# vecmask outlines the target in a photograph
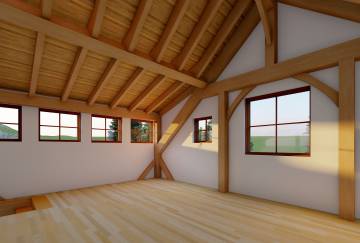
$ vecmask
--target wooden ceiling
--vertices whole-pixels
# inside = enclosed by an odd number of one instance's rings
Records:
[[[201,78],[237,27],[255,6],[254,1],[218,0],[107,0],[96,1],[86,0],[29,0],[25,1],[11,0],[1,0],[0,5],[1,14],[0,21],[0,89],[25,92],[32,96],[45,95],[59,98],[63,102],[74,100],[85,101],[90,107],[96,103],[107,105],[112,108],[123,107],[131,111],[141,110],[147,113],[159,112],[170,103],[193,87],[203,88],[207,84]]]
[[[256,26],[260,22],[259,7],[263,14],[273,7],[272,0],[140,0],[0,0],[0,102],[7,102],[6,97],[15,103],[34,106],[51,104],[48,108],[54,107],[86,112],[96,111],[105,114],[113,114],[155,119],[168,110],[197,88],[204,88],[208,83],[216,80]],[[278,0],[283,3],[360,22],[360,5],[344,0]],[[23,92],[17,96],[9,91]]]

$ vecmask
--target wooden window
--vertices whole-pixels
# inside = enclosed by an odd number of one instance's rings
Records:
[[[207,142],[211,143],[212,141],[212,118],[211,116],[209,117],[198,118],[194,119],[194,143],[200,143]]]
[[[131,119],[131,143],[153,143],[153,134],[154,128],[153,130],[154,123],[151,121],[147,121]]]
[[[285,91],[246,99],[246,154],[273,155],[297,155],[310,156],[310,136],[311,120],[310,87],[304,87]]]
[[[0,105],[0,141],[21,141],[22,139],[21,133],[22,129],[21,128],[22,124],[21,119],[21,107],[19,106],[5,105]]]
[[[43,109],[39,109],[39,141],[52,141],[75,142],[80,142],[80,113],[67,112],[63,111],[59,111]]]
[[[113,143],[121,143],[122,139],[122,131],[121,133],[122,122],[121,118],[112,117],[104,116],[92,115],[92,142]]]

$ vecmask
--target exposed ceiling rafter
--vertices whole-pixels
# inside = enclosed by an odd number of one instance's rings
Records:
[[[115,58],[111,59],[96,86],[93,90],[88,100],[88,104],[91,105],[93,105],[100,94],[100,93],[104,88],[115,71],[118,65],[119,61],[118,59],[113,59]]]
[[[155,100],[147,107],[145,111],[146,113],[150,113],[154,111],[159,107],[170,97],[174,94],[184,86],[184,84],[179,82],[177,82],[172,85],[166,90]]]
[[[96,38],[100,35],[101,31],[102,24],[106,9],[107,0],[96,0],[95,3],[95,5],[88,23],[88,30],[91,35],[91,36]]]
[[[245,17],[240,23],[223,48],[219,53],[211,64],[207,68],[204,73],[202,77],[209,82],[216,80],[229,63],[233,57],[242,46],[260,21],[260,18],[255,4],[253,3]]]
[[[82,65],[85,60],[88,50],[85,48],[79,48],[74,60],[70,73],[68,81],[66,83],[62,96],[61,100],[63,101],[67,101],[71,93],[73,87],[80,71]]]
[[[129,110],[132,111],[136,109],[146,98],[148,98],[151,93],[152,92],[161,84],[166,80],[166,77],[162,75],[160,75],[156,77],[148,87],[139,95],[138,96],[129,107]]]
[[[199,21],[196,25],[194,29],[192,31],[190,36],[187,40],[184,47],[183,48],[179,54],[174,60],[173,62],[176,67],[178,67],[179,70],[183,70],[188,59],[199,42],[204,33],[207,29],[211,22],[213,18],[222,4],[222,0],[210,0],[209,2],[204,9]]]
[[[188,84],[201,88],[206,87],[206,82],[203,81],[190,75],[165,65],[157,63],[144,57],[135,54],[87,36],[82,32],[75,31],[67,27],[67,25],[61,27],[61,22],[56,24],[52,22],[34,16],[33,13],[25,12],[11,6],[7,3],[0,2],[0,9],[1,13],[0,19],[5,21],[37,32],[40,31],[46,35],[77,46],[83,47],[89,50],[100,53],[103,55],[111,57],[132,65],[141,67],[145,69]]]
[[[41,0],[41,7],[42,17],[48,19],[50,19],[52,15],[52,10],[53,0]]]
[[[37,35],[34,53],[33,63],[30,84],[29,92],[29,96],[35,96],[38,83],[42,57],[45,45],[45,36],[43,33],[39,32],[38,31]]]
[[[238,22],[251,4],[252,0],[246,0],[244,1],[238,1],[233,8],[223,23],[218,32],[209,45],[199,61],[192,67],[191,72],[195,74],[198,77],[200,77],[214,56],[223,44],[226,39],[233,29]]]
[[[126,94],[141,77],[145,72],[146,71],[142,68],[137,68],[131,76],[123,86],[119,92],[113,100],[111,104],[111,108],[114,108],[118,106],[118,105]]]
[[[182,19],[189,4],[190,0],[178,0],[175,4],[165,28],[165,29],[160,39],[156,45],[154,47],[151,52],[152,57],[158,62],[160,62],[167,47],[170,42],[171,39],[175,33]]]
[[[140,0],[139,5],[136,11],[135,15],[128,31],[123,41],[124,45],[126,46],[129,51],[134,51],[140,37],[141,31],[144,27],[145,21],[148,16],[151,9],[152,4],[152,0]]]

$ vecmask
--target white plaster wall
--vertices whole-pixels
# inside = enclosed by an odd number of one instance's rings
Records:
[[[23,142],[0,142],[0,152],[1,156],[0,165],[0,195],[5,198],[10,198],[65,190],[90,186],[134,180],[138,177],[146,166],[153,158],[153,144],[130,144],[130,119],[123,118],[123,143],[119,144],[109,144],[91,143],[91,115],[82,113],[81,116],[81,142],[77,143],[67,142],[38,142],[38,108],[30,107],[23,107]]]
[[[305,157],[268,156],[258,155],[245,155],[245,105],[243,101],[234,113],[230,123],[230,191],[253,196],[310,208],[336,213],[338,208],[338,181],[337,177],[338,167],[338,112],[337,108],[323,93],[312,87],[311,94],[311,114],[312,118],[311,129],[311,157]],[[260,86],[253,90],[248,96],[249,97],[300,87],[307,86],[305,83],[291,79],[286,79],[277,82]]]
[[[338,109],[326,96],[313,87],[312,92],[312,156],[308,158],[298,157],[257,156],[244,154],[244,103],[239,105],[230,122],[230,190],[236,192],[329,212],[336,213],[338,209]],[[279,61],[284,60],[355,38],[360,37],[360,25],[353,22],[285,5],[279,3]],[[164,156],[167,162],[173,169],[176,179],[207,186],[216,187],[217,183],[217,172],[214,167],[218,156],[214,153],[209,158],[207,152],[199,148],[194,151],[183,147],[183,143],[192,132],[192,119],[199,114],[218,116],[215,98],[213,103],[207,104],[203,102],[192,115],[166,151]],[[260,23],[221,75],[218,81],[245,72],[264,67],[264,34]],[[277,82],[260,86],[250,93],[247,97],[308,85],[292,79],[287,79]],[[338,67],[318,71],[311,74],[338,90]],[[356,148],[357,162],[357,198],[360,199],[360,150],[359,146],[360,136],[360,112],[357,107],[356,112],[357,122]],[[163,130],[166,128],[183,104],[181,104],[168,113],[163,118]],[[357,62],[357,106],[360,107],[360,64]],[[360,218],[360,200],[357,200],[357,217]],[[235,98],[236,92],[230,94],[231,99]]]
[[[257,69],[262,68],[265,64],[264,54],[265,52],[264,37],[265,39],[263,28],[261,24],[258,24],[236,55],[234,56],[232,60],[219,77],[218,81],[243,73],[251,71]]]
[[[208,187],[217,188],[218,182],[217,174],[218,176],[218,138],[217,134],[218,128],[217,124],[218,120],[217,112],[218,106],[218,101],[217,97],[212,97],[203,100],[188,119],[179,133],[175,137],[164,153],[163,157],[176,180],[183,181]],[[212,116],[213,126],[213,143],[193,143],[193,118],[204,117],[206,116]],[[171,121],[183,104],[180,104],[163,117],[163,127]]]
[[[349,40],[360,37],[360,25],[357,23],[343,19],[311,11],[282,4],[279,4],[278,13],[278,33],[279,37],[278,41],[279,47],[278,53],[279,61],[281,61],[311,52]]]

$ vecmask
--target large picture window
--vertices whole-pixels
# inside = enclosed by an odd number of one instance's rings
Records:
[[[92,115],[92,142],[99,142],[116,143],[120,143],[122,135],[121,130],[121,118],[102,116]]]
[[[80,141],[80,114],[76,113],[60,111],[49,110],[43,109],[39,109],[39,118],[40,122],[39,135],[39,141],[56,141],[75,142]]]
[[[207,142],[211,143],[212,141],[212,117],[204,117],[202,118],[198,118],[194,119],[194,143],[200,143]]]
[[[246,99],[246,154],[279,155],[310,155],[310,130],[311,126],[310,97],[310,87],[305,87],[251,98]]]
[[[153,143],[153,122],[149,121],[138,120],[132,119],[131,122],[131,142],[134,143]]]
[[[17,106],[4,105],[0,105],[0,141],[21,141],[21,107]]]

